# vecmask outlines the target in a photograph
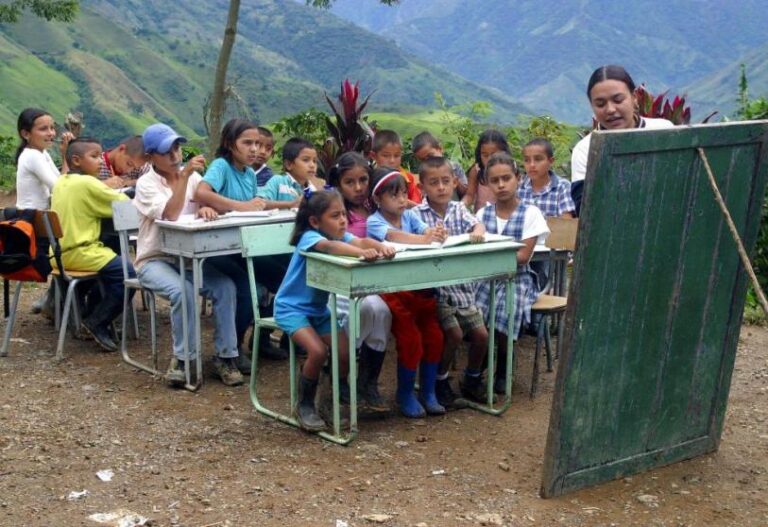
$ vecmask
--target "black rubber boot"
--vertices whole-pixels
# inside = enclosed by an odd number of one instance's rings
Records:
[[[312,380],[301,375],[299,389],[300,393],[296,411],[296,416],[300,426],[304,429],[311,432],[323,431],[326,427],[326,423],[320,416],[317,411],[315,405],[315,400],[318,384],[318,380]]]
[[[385,353],[374,350],[365,344],[363,344],[360,351],[360,356],[358,378],[357,383],[358,397],[361,407],[371,413],[389,413],[390,409],[389,405],[381,395],[378,388],[378,380],[384,361]]]

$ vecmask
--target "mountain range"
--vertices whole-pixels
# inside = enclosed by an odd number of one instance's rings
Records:
[[[82,0],[80,13],[72,24],[48,23],[30,16],[15,24],[0,25],[0,133],[15,134],[15,121],[20,110],[30,105],[46,108],[60,121],[70,109],[83,110],[89,131],[109,144],[157,120],[168,122],[187,135],[204,136],[203,107],[211,86],[229,4],[227,0],[189,0],[174,4],[159,0]],[[242,0],[238,30],[227,79],[234,87],[239,103],[230,105],[229,115],[245,114],[260,122],[270,122],[310,107],[325,108],[324,91],[334,98],[343,79],[360,80],[362,95],[373,93],[371,109],[405,112],[434,105],[434,92],[439,91],[451,105],[481,98],[493,102],[495,121],[510,122],[530,110],[495,88],[481,86],[404,51],[389,39],[371,33],[324,10],[285,0]]]
[[[715,109],[726,115],[733,112],[737,96],[739,63],[746,62],[751,94],[768,95],[768,11],[765,0],[634,0],[628,3],[609,0],[404,0],[391,9],[370,0],[337,0],[332,9],[333,13],[396,42],[400,48],[482,85],[496,88],[540,112],[552,113],[556,118],[575,123],[585,123],[590,116],[585,90],[588,77],[595,68],[603,64],[623,64],[638,83],[644,82],[652,92],[688,93],[693,104],[694,121]]]

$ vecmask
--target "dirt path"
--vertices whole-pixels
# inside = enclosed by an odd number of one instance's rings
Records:
[[[92,342],[68,339],[65,363],[52,362],[53,330],[38,316],[28,314],[28,306],[38,292],[26,290],[10,357],[0,358],[0,526],[99,526],[87,516],[123,509],[151,518],[153,526],[291,526],[295,525],[350,526],[377,525],[375,514],[388,526],[557,525],[656,525],[661,526],[768,525],[768,329],[744,326],[720,452],[557,499],[540,500],[538,491],[554,374],[544,373],[539,397],[531,402],[526,395],[530,374],[530,340],[523,343],[513,406],[505,416],[496,418],[465,410],[442,417],[414,421],[398,417],[361,424],[360,438],[349,448],[338,447],[257,415],[251,408],[246,387],[226,388],[211,378],[197,394],[167,389],[163,383],[120,362],[116,355],[99,353]],[[271,363],[260,376],[268,382],[266,400],[283,399],[276,381],[284,379],[284,365]],[[385,393],[393,395],[394,357],[389,357],[385,374]],[[102,483],[95,475],[101,469],[113,469],[114,479]],[[162,315],[161,346],[168,347],[167,316]],[[70,502],[69,493],[86,489],[89,495]]]

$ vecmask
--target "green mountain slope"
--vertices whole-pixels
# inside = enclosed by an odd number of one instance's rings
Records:
[[[645,82],[655,92],[671,88],[675,93],[702,76],[713,74],[734,62],[742,55],[768,42],[768,11],[764,0],[636,0],[629,2],[601,0],[427,0],[402,2],[390,13],[374,2],[359,0],[338,0],[332,11],[380,34],[392,36],[403,49],[481,84],[494,87],[532,107],[549,111],[559,118],[574,122],[586,122],[590,114],[584,91],[590,73],[601,64],[612,63],[625,65],[637,82]]]
[[[158,0],[84,0],[77,20],[73,24],[48,23],[29,17],[16,24],[0,26],[0,84],[4,90],[0,103],[0,133],[13,133],[17,114],[24,106],[44,106],[60,121],[68,110],[79,109],[85,113],[88,132],[102,138],[108,144],[159,119],[175,125],[185,134],[204,135],[203,106],[210,89],[229,2],[225,0],[192,0],[174,5]],[[246,112],[254,119],[266,123],[311,106],[324,108],[323,90],[335,94],[342,78],[360,79],[363,94],[375,91],[372,108],[398,110],[433,104],[435,91],[441,91],[451,105],[479,99],[492,101],[497,113],[492,118],[505,123],[530,110],[493,88],[485,88],[404,53],[391,41],[372,34],[328,13],[286,0],[244,0],[242,4],[237,38],[228,76],[243,104],[229,108],[230,116]]]

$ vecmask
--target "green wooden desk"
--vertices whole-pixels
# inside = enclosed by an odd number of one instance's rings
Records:
[[[515,289],[512,282],[516,273],[516,253],[523,245],[506,241],[438,249],[399,252],[394,259],[369,263],[356,259],[313,252],[307,253],[307,284],[330,293],[332,324],[332,347],[331,360],[333,383],[333,433],[324,435],[325,438],[341,444],[349,444],[358,433],[356,389],[350,390],[350,429],[348,434],[341,435],[339,413],[338,362],[338,326],[336,318],[336,294],[350,297],[349,316],[349,337],[350,355],[354,349],[359,328],[359,303],[366,295],[431,288],[481,280],[505,280],[507,284],[506,309],[510,312],[508,334],[512,333],[514,297]],[[509,338],[507,349],[507,362],[510,366],[507,371],[505,397],[498,405],[493,405],[492,382],[488,383],[488,401],[486,405],[471,403],[473,408],[496,415],[504,413],[511,405],[511,392],[514,369],[513,339]],[[489,332],[489,366],[488,378],[492,380],[495,364],[494,339],[495,317],[491,317]],[[356,386],[356,361],[350,360],[349,383],[352,388]],[[491,290],[491,304],[495,305],[495,285]]]

